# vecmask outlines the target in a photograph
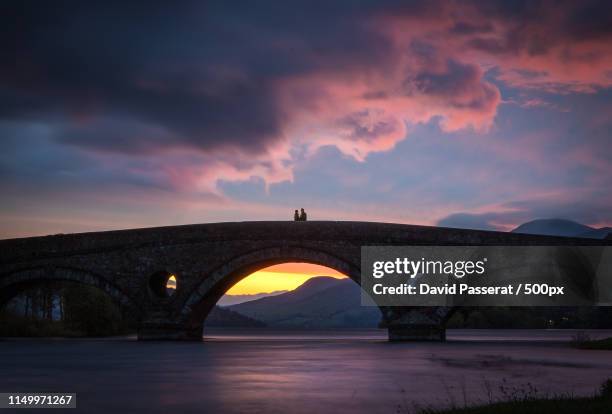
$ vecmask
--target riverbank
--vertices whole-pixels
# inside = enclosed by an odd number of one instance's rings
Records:
[[[606,414],[612,412],[612,379],[609,379],[602,384],[599,394],[592,397],[586,397],[578,398],[572,397],[538,398],[534,396],[518,394],[510,397],[509,401],[498,402],[480,406],[457,408],[442,410],[428,409],[422,410],[420,414],[514,414],[518,413],[527,414],[572,414],[576,413],[587,414]]]

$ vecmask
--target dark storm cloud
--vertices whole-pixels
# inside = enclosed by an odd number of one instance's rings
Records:
[[[23,15],[4,16],[14,19],[17,43],[14,57],[4,53],[1,92],[4,117],[42,118],[62,116],[68,117],[72,124],[81,125],[82,133],[71,134],[64,139],[74,144],[129,151],[144,144],[138,141],[148,139],[137,134],[125,140],[126,131],[118,130],[113,133],[87,120],[100,114],[130,118],[160,126],[172,132],[167,138],[205,148],[218,143],[248,145],[255,140],[261,145],[276,137],[279,129],[278,111],[264,79],[249,79],[253,74],[237,80],[229,79],[222,73],[216,74],[208,64],[216,61],[211,57],[217,53],[212,31],[207,29],[206,14],[202,13],[200,26],[186,6],[163,10],[157,5],[108,7],[94,5],[49,3],[42,7],[28,7]],[[16,63],[11,71],[9,59]]]
[[[393,46],[371,20],[395,18],[442,22],[445,15],[454,16],[449,4],[423,1],[354,2],[350,1],[289,3],[283,2],[202,2],[198,1],[129,3],[108,1],[100,2],[57,1],[51,2],[17,1],[3,7],[1,21],[4,32],[0,42],[3,51],[0,63],[0,119],[65,119],[69,126],[61,140],[72,145],[122,152],[138,152],[147,146],[189,146],[202,149],[231,146],[259,153],[282,139],[284,122],[301,108],[281,106],[277,97],[278,81],[299,74],[374,68],[382,71],[394,58]],[[466,4],[466,13],[448,28],[449,33],[471,36],[469,45],[495,54],[526,49],[535,54],[544,52],[558,38],[598,38],[610,35],[610,2],[568,3],[502,1]],[[417,74],[414,83],[422,92],[448,97],[474,86],[480,87],[476,65],[451,61],[445,73],[425,72]],[[124,130],[109,130],[112,121],[120,125],[127,118],[134,124],[149,124],[158,131],[153,137]],[[503,36],[489,37],[493,19],[508,23]],[[493,92],[484,90],[480,101],[458,102],[454,104],[472,106],[487,105]],[[562,16],[556,24],[536,29],[558,14]]]
[[[200,2],[149,2],[137,5],[120,2],[16,2],[3,10],[2,23],[6,34],[1,42],[3,52],[0,73],[0,117],[4,119],[42,119],[67,117],[71,125],[63,141],[74,145],[120,151],[139,151],[146,145],[185,145],[205,149],[221,146],[238,146],[249,151],[258,151],[281,139],[281,130],[286,112],[275,99],[275,80],[286,76],[382,58],[389,51],[382,39],[364,25],[358,16],[351,16],[345,3],[324,3],[298,8],[280,3],[237,4]],[[151,141],[143,134],[128,135],[132,130],[110,129],[109,122],[94,119],[101,114],[106,117],[129,118],[135,123],[147,123],[167,132],[155,134]]]
[[[485,32],[478,36],[473,37],[469,42],[469,46],[494,54],[518,54],[524,51],[533,56],[542,55],[550,51],[553,47],[571,42],[577,43],[595,40],[610,40],[612,36],[612,3],[608,1],[588,1],[584,2],[564,1],[530,1],[495,1],[478,3],[479,14],[484,17],[501,22],[504,26],[499,36],[490,36]],[[468,30],[468,34],[479,34],[476,30],[472,31]],[[460,31],[461,35],[467,33]]]
[[[610,39],[612,36],[612,3],[606,0],[601,0],[594,2],[586,2],[581,5],[577,4],[577,10],[569,15],[565,24],[565,28],[570,36],[577,39]]]

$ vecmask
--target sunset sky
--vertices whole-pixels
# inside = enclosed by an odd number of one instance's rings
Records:
[[[289,291],[295,289],[311,278],[325,276],[343,279],[348,277],[333,269],[324,266],[307,263],[290,263],[292,262],[266,267],[249,275],[230,288],[226,293],[228,295],[250,295],[262,293],[272,293],[282,291]],[[166,288],[171,289],[176,289],[177,284],[175,275],[171,275],[166,283]]]
[[[225,294],[234,295],[239,295],[261,293],[270,293],[275,291],[288,290],[293,290],[312,277],[321,276],[329,276],[337,278],[345,278],[346,276],[332,269],[322,266],[305,263],[286,263],[265,268],[247,277],[228,290]]]
[[[0,238],[190,223],[253,220],[291,220],[295,208],[306,207],[310,219],[363,220],[506,230],[534,218],[561,217],[596,226],[612,225],[612,1],[575,1],[384,1],[234,2],[149,2],[140,5],[111,1],[8,1],[1,12],[0,108]]]

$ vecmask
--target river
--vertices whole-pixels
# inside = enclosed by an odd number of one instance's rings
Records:
[[[573,349],[567,343],[574,331],[514,330],[463,330],[449,331],[447,343],[387,343],[385,331],[373,330],[326,332],[212,330],[202,343],[158,342],[136,342],[134,337],[103,339],[10,339],[0,341],[0,392],[76,392],[78,409],[65,412],[110,413],[331,413],[384,413],[413,412],[419,408],[483,403],[507,395],[513,389],[545,395],[561,394],[592,395],[605,379],[612,376],[612,351],[590,351]],[[591,331],[591,337],[611,337],[612,331]]]

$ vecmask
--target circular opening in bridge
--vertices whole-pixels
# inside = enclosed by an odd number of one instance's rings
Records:
[[[229,288],[212,309],[205,321],[205,335],[234,335],[236,327],[240,329],[238,335],[250,335],[252,328],[267,335],[282,330],[318,331],[320,335],[328,336],[342,330],[369,329],[373,335],[384,337],[385,333],[378,330],[381,314],[376,306],[361,306],[361,289],[358,283],[332,268],[315,264],[290,262],[263,268],[243,278]]]
[[[169,272],[159,272],[151,276],[149,282],[149,287],[151,292],[154,297],[162,299],[167,298],[173,296],[177,288],[177,279],[176,275]]]

